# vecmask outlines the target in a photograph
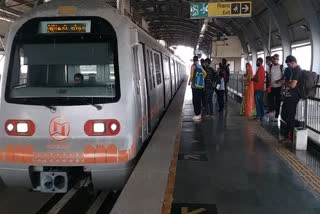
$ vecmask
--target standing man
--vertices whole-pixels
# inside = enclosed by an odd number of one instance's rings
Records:
[[[194,109],[195,117],[194,115],[193,120],[197,121],[201,120],[202,104],[202,96],[204,92],[205,82],[206,73],[203,69],[199,62],[199,58],[196,56],[193,57],[193,64],[191,67],[191,69],[189,83],[187,84],[191,85],[193,98],[192,98]]]
[[[280,113],[281,97],[281,87],[282,89],[281,81],[283,78],[283,65],[279,65],[279,56],[280,55],[276,54],[272,57],[272,64],[270,67],[270,81],[271,91],[269,95],[270,112],[276,111],[275,112],[275,116],[272,121],[278,121],[279,113]]]
[[[258,69],[254,77],[252,80],[254,83],[254,93],[256,105],[257,119],[256,117],[257,121],[263,121],[264,115],[264,92],[265,86],[264,88],[265,78],[265,70],[263,64],[263,60],[262,58],[258,58],[257,60],[257,64],[256,64]]]
[[[290,78],[287,77],[286,80],[282,80],[281,82],[283,86],[285,89],[284,97],[284,101],[282,109],[281,117],[287,124],[286,137],[288,138],[289,142],[292,142],[293,138],[293,134],[295,123],[296,108],[301,98],[298,91],[297,86],[300,76],[303,71],[297,63],[297,61],[295,57],[291,55],[289,55],[286,59],[286,61],[285,61],[291,72]]]
[[[215,70],[212,68],[211,63],[211,59],[209,58],[208,57],[205,61],[205,70],[207,74],[206,78],[205,79],[205,112],[206,116],[213,116],[213,96],[216,86],[216,79],[217,79]]]
[[[266,87],[268,92],[269,93],[270,93],[271,87],[271,78],[270,76],[272,64],[272,58],[271,56],[267,56],[266,59],[266,69],[265,67],[266,73]],[[271,106],[270,101],[269,94],[268,95],[267,99],[268,101],[267,105],[268,107],[268,113],[271,112]]]
[[[225,102],[229,101],[228,100],[228,84],[230,76],[230,69],[228,65],[227,66],[227,61],[226,59],[222,59],[222,64],[221,69],[223,72],[225,76],[224,82],[225,92],[224,90],[225,94]]]

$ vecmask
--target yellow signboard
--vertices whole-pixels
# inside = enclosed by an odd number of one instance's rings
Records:
[[[208,17],[250,17],[252,14],[252,2],[250,1],[238,1],[234,2],[221,2],[211,3],[213,2],[208,3]]]

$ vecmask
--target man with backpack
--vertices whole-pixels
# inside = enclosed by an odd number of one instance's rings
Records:
[[[291,69],[291,73],[290,78],[285,80],[281,82],[284,88],[284,102],[282,107],[281,118],[286,122],[287,128],[285,135],[288,139],[291,143],[293,139],[293,133],[295,124],[295,120],[296,110],[298,104],[301,97],[298,90],[298,86],[303,71],[297,63],[297,61],[295,57],[291,55],[287,56],[285,63],[286,62],[287,66]]]
[[[270,112],[271,112],[275,111],[275,115],[273,119],[273,121],[278,121],[279,113],[280,115],[281,95],[281,90],[282,86],[280,82],[283,78],[283,65],[279,65],[279,56],[280,55],[276,54],[272,57],[272,63],[270,66],[270,85],[269,96]]]
[[[201,120],[201,119],[202,97],[205,86],[205,78],[207,74],[206,73],[203,69],[199,62],[199,58],[196,56],[193,57],[193,64],[191,67],[191,69],[189,83],[187,84],[191,85],[193,98],[192,98],[194,109],[195,117],[194,115],[193,120],[197,121]]]

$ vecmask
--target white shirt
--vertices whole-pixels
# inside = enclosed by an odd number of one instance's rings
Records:
[[[225,89],[225,83],[224,78],[221,78],[220,82],[221,83],[217,85],[217,90],[222,91],[226,90]]]
[[[278,65],[272,65],[271,72],[270,70],[271,82],[271,86],[272,88],[276,88],[281,87],[281,84],[275,82],[278,80],[282,79],[283,73],[282,75],[281,66],[280,64]]]

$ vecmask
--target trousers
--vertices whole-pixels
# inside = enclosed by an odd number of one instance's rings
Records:
[[[194,110],[195,115],[197,116],[201,115],[202,105],[202,99],[203,93],[203,89],[196,89],[194,88],[192,89],[192,93],[193,97],[192,98]]]
[[[213,98],[214,90],[212,89],[206,89],[205,92],[205,113],[208,115],[213,115]]]
[[[271,93],[269,95],[269,100],[271,109],[269,110],[274,111],[275,111],[275,117],[277,118],[279,117],[281,101],[281,87],[277,87],[279,88],[271,88]]]
[[[295,119],[297,106],[301,98],[294,96],[291,97],[286,97],[284,100],[284,102],[282,108],[281,117],[287,124],[287,130],[285,130],[285,133],[287,137],[290,132],[291,132],[292,134],[295,126]]]
[[[263,118],[264,116],[264,99],[263,101],[264,96],[264,92],[262,91],[255,91],[255,98],[256,106],[257,118]]]

